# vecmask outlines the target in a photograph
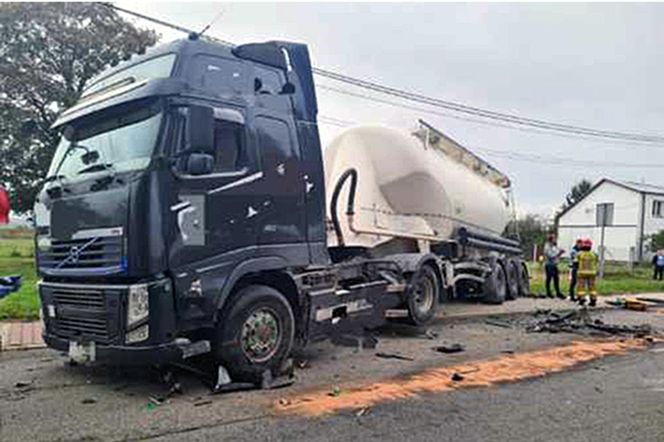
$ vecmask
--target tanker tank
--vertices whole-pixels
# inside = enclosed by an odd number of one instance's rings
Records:
[[[331,219],[330,206],[333,190],[344,173],[351,168],[357,171],[357,185],[354,200],[354,216],[345,216],[350,186],[346,183],[339,193],[337,208],[340,229],[345,246],[375,247],[394,238],[408,238],[416,240],[443,241],[450,239],[460,227],[493,236],[501,235],[514,213],[509,179],[485,161],[447,136],[420,120],[420,128],[412,133],[382,126],[359,126],[347,129],[335,138],[325,150],[325,161],[328,219]],[[338,237],[331,229],[328,239],[329,246],[340,245]]]

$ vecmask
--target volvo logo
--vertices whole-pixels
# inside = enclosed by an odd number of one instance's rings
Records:
[[[72,246],[66,258],[62,261],[59,264],[56,268],[61,268],[68,264],[75,264],[79,262],[82,252],[99,239],[99,237],[95,237],[90,240],[82,245]]]
[[[78,263],[78,262],[80,258],[81,248],[77,246],[73,246],[70,250],[69,254],[67,259],[68,259],[70,263]]]

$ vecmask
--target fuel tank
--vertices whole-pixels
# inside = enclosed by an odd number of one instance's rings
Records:
[[[421,121],[419,129],[413,132],[381,126],[357,126],[346,130],[335,138],[326,149],[324,161],[326,174],[327,214],[331,220],[330,201],[339,178],[349,169],[357,170],[357,185],[354,201],[354,216],[346,217],[346,210],[350,185],[349,181],[341,188],[336,209],[345,246],[373,247],[397,237],[435,241],[449,240],[460,226],[493,235],[501,235],[512,216],[513,210],[509,178],[482,159],[441,132]],[[328,230],[328,246],[340,245],[333,228]]]

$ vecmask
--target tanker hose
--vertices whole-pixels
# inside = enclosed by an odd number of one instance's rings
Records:
[[[339,195],[343,186],[348,178],[352,176],[349,192],[346,211],[346,215],[350,216],[354,214],[354,202],[358,175],[356,169],[350,168],[343,173],[339,178],[335,186],[332,194],[330,210],[333,225],[339,246],[343,246],[344,244],[343,234],[339,222],[337,211],[337,206]]]

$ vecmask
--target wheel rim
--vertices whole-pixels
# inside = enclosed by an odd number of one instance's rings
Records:
[[[279,346],[281,339],[281,327],[278,317],[274,311],[268,308],[261,308],[253,312],[245,321],[242,328],[241,341],[241,346],[244,353],[251,362],[258,363],[264,362],[270,359],[276,352]]]
[[[418,315],[426,315],[431,309],[434,303],[435,293],[435,288],[434,283],[428,275],[419,279],[414,290],[414,306]]]

